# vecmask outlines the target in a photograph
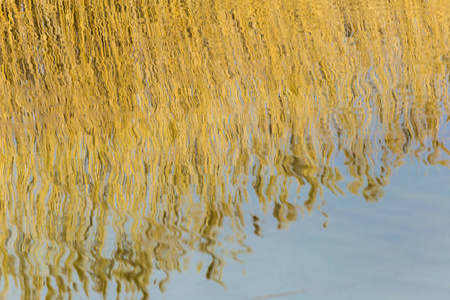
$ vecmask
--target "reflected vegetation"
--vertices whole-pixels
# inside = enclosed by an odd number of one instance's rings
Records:
[[[393,171],[405,163],[449,166],[450,152],[444,143],[449,139],[440,132],[448,121],[450,86],[450,7],[446,0],[342,1],[321,0],[225,1],[152,1],[5,0],[0,3],[0,197],[0,243],[1,298],[15,286],[25,299],[75,295],[86,297],[97,293],[107,298],[125,294],[148,298],[153,288],[164,291],[171,273],[193,268],[189,261],[192,251],[202,253],[206,259],[197,268],[209,278],[225,285],[221,278],[227,259],[243,260],[251,250],[245,243],[246,226],[260,236],[259,216],[273,214],[281,228],[315,210],[322,212],[326,227],[327,216],[324,189],[337,195],[356,194],[367,201],[379,201]],[[261,213],[253,215],[253,225],[244,222],[249,203]],[[344,164],[334,163],[338,156],[344,157]]]

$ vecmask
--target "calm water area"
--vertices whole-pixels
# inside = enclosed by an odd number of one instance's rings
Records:
[[[375,1],[295,0],[178,0],[95,0],[0,0],[0,299],[421,299],[450,299],[450,2],[446,0],[379,0]]]

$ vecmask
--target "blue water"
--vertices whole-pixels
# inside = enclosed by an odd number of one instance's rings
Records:
[[[327,229],[322,226],[325,219],[318,211],[291,224],[288,230],[278,230],[276,220],[270,215],[262,218],[262,238],[252,233],[252,226],[247,226],[247,245],[252,248],[252,253],[240,256],[245,263],[227,260],[222,279],[226,284],[226,288],[213,281],[205,281],[204,272],[197,273],[196,268],[192,267],[184,273],[173,273],[164,295],[152,295],[157,298],[166,299],[255,299],[259,297],[275,295],[266,299],[447,299],[450,292],[450,170],[444,167],[435,167],[408,165],[397,169],[391,178],[391,183],[385,190],[385,196],[378,202],[368,203],[360,197],[352,195],[337,197],[328,192],[324,194],[329,221]],[[191,261],[194,267],[201,256],[194,254]],[[252,225],[248,217],[246,223]]]

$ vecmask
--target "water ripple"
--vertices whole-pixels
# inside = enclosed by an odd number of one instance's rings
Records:
[[[154,284],[164,293],[172,273],[188,270],[193,251],[203,259],[196,268],[208,278],[226,286],[222,278],[228,259],[243,262],[252,249],[246,245],[247,227],[253,225],[255,235],[265,236],[258,216],[273,215],[280,229],[319,209],[326,228],[329,217],[324,190],[340,196],[351,192],[370,202],[381,199],[395,169],[408,162],[449,167],[448,137],[441,134],[449,116],[449,7],[444,0],[420,1],[337,2],[333,1],[186,1],[158,2],[146,0],[85,2],[73,0],[5,0],[0,5],[0,151],[1,162],[0,202],[0,298],[11,296],[10,291],[19,290],[23,298],[89,297],[93,295],[150,298]]]

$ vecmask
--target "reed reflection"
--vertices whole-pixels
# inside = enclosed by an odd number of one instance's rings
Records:
[[[190,266],[189,257],[194,250],[205,255],[204,276],[220,283],[227,259],[243,260],[251,250],[245,243],[245,207],[250,201],[278,220],[280,229],[317,208],[327,218],[324,190],[329,189],[338,196],[351,192],[370,202],[380,199],[394,169],[411,160],[418,163],[448,166],[450,153],[439,132],[448,119],[450,10],[445,1],[381,1],[376,5],[352,1],[348,4],[331,1],[166,1],[93,1],[6,0],[0,4],[0,134],[2,170],[0,180],[0,233],[1,285],[5,297],[12,285],[18,286],[24,299],[79,294],[87,296],[97,293],[107,297],[112,285],[116,293],[149,297],[153,283],[163,292],[172,272],[181,272]],[[345,166],[339,168],[333,160],[340,155],[345,155]],[[261,234],[257,216],[253,217],[254,234]],[[347,187],[340,182],[346,177],[351,179]]]

